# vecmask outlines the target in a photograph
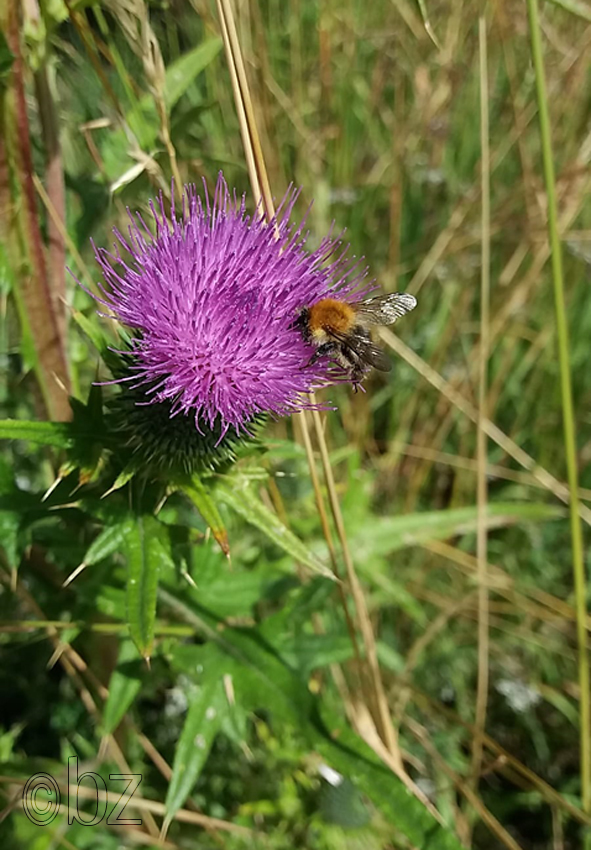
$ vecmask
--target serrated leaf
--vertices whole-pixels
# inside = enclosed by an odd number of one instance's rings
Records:
[[[121,552],[126,544],[127,524],[128,520],[124,520],[122,523],[110,525],[104,528],[93,541],[88,548],[83,559],[83,563],[88,566],[98,562],[117,552]]]
[[[95,384],[91,384],[88,395],[85,414],[89,422],[98,427],[102,428],[104,422],[103,407],[103,390],[102,386]]]
[[[288,666],[274,645],[266,641],[258,628],[225,628],[220,634],[215,619],[203,611],[197,613],[187,608],[178,597],[167,590],[162,592],[168,603],[177,608],[180,615],[209,638],[209,643],[203,646],[177,645],[173,651],[172,665],[187,675],[195,676],[195,670],[200,666],[207,670],[208,662],[214,659],[218,677],[231,676],[237,702],[252,710],[263,708],[273,713],[274,722],[280,723],[288,718],[309,738],[310,746],[323,755],[329,765],[345,776],[370,799],[397,832],[405,835],[414,846],[442,850],[461,850],[461,845],[452,831],[439,824],[393,772],[380,762],[367,744],[349,728],[342,717],[327,710],[320,699],[311,694],[305,681]]]
[[[66,469],[71,470],[82,466],[85,470],[96,469],[100,456],[104,434],[101,433],[101,423],[89,421],[88,416],[84,421],[70,422],[54,422],[6,419],[0,421],[0,439],[22,440],[40,445],[46,445],[61,449],[73,450],[72,458],[66,463]],[[73,399],[73,405],[86,409],[82,403]]]
[[[129,519],[124,523],[124,543],[127,562],[127,616],[131,636],[142,656],[147,659],[151,656],[153,645],[157,595],[159,577],[162,567],[174,565],[170,553],[166,548],[167,536],[163,534],[161,524],[151,516],[140,515]]]
[[[191,609],[179,595],[166,586],[161,592],[168,605],[180,611],[185,620],[211,640],[203,646],[177,644],[172,651],[172,664],[179,672],[195,678],[195,670],[215,668],[219,677],[226,674],[232,678],[242,706],[250,710],[264,708],[274,711],[281,719],[289,717],[297,724],[310,714],[312,696],[305,682],[296,676],[270,642],[257,628],[228,628],[219,633],[217,619],[201,609],[197,612]]]
[[[109,683],[109,694],[103,712],[102,728],[104,734],[112,734],[115,730],[130,707],[141,688],[141,675],[143,662],[141,660],[135,645],[131,640],[125,640],[121,642],[117,666],[111,676]]]
[[[218,669],[212,665],[209,669],[205,669],[200,686],[189,695],[189,707],[183,728],[176,748],[170,780],[166,797],[166,817],[164,823],[165,832],[177,811],[182,807],[191,792],[208,756],[210,749],[224,717],[227,701],[223,691]]]
[[[222,518],[219,512],[210,490],[206,488],[201,479],[197,476],[193,476],[190,483],[183,484],[181,489],[193,503],[209,527],[215,539],[219,545],[223,553],[227,556],[230,552],[228,537]]]
[[[248,484],[239,478],[234,478],[231,482],[225,479],[217,484],[215,493],[218,499],[237,513],[250,524],[257,528],[274,543],[284,551],[293,557],[295,561],[307,566],[314,571],[334,581],[334,575],[308,548],[298,537],[282,523],[275,513],[270,510],[257,498]]]
[[[124,487],[134,476],[138,470],[138,465],[132,464],[123,469],[117,476],[114,482],[108,490],[104,492],[101,498],[105,498],[112,493]]]

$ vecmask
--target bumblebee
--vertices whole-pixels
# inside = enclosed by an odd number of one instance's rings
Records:
[[[331,298],[324,298],[310,307],[303,308],[292,326],[300,331],[305,342],[315,346],[316,350],[310,360],[309,365],[316,363],[321,357],[330,356],[348,372],[351,381],[356,389],[371,367],[384,372],[391,371],[390,361],[382,350],[372,343],[368,328],[373,325],[389,325],[413,309],[417,303],[415,297],[407,293],[393,293],[351,303]]]

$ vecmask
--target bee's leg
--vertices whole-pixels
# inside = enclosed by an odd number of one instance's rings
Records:
[[[366,373],[363,367],[360,363],[356,363],[356,364],[352,366],[350,377],[351,385],[352,383],[353,390],[356,394],[358,392],[364,377]]]
[[[334,353],[338,348],[337,344],[333,342],[328,342],[319,346],[314,353],[308,362],[308,366],[314,365],[319,359],[323,357]]]

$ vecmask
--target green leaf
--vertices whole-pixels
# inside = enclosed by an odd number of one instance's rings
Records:
[[[141,670],[142,663],[135,645],[131,640],[124,640],[121,644],[117,666],[111,676],[109,684],[109,694],[104,708],[102,725],[104,734],[112,734],[115,730],[130,707],[141,688]]]
[[[0,31],[0,84],[4,84],[11,70],[15,58],[9,47],[3,32]]]
[[[193,503],[211,530],[214,537],[225,556],[229,555],[230,550],[227,532],[221,516],[209,490],[205,486],[200,478],[195,475],[188,484],[183,484],[181,488]]]
[[[221,617],[242,616],[252,615],[253,607],[264,595],[277,579],[277,571],[270,568],[245,571],[236,571],[229,578],[224,569],[218,569],[216,578],[203,576],[201,562],[194,574],[198,587],[198,595],[200,603]]]
[[[104,437],[102,419],[90,416],[87,406],[75,399],[71,399],[75,418],[75,422],[53,422],[5,419],[0,421],[0,439],[22,440],[41,445],[47,445],[55,448],[75,450],[69,467],[81,466],[85,469],[95,469],[98,462]]]
[[[167,67],[164,85],[164,100],[168,113],[199,74],[210,64],[220,51],[223,42],[216,36],[203,42]],[[152,149],[157,139],[159,124],[158,116],[153,96],[145,93],[126,114],[126,121],[133,130],[142,149],[147,151]],[[145,163],[135,163],[126,172],[126,176],[118,181],[129,182],[137,177],[145,169]],[[124,134],[120,132],[116,135],[123,141],[125,150],[129,147]]]
[[[127,524],[130,520],[125,520],[119,524],[113,524],[104,528],[93,541],[87,550],[83,559],[84,566],[88,566],[98,562],[121,550],[126,545]]]
[[[205,669],[201,686],[189,694],[189,706],[183,729],[176,748],[170,780],[166,797],[166,815],[163,828],[165,834],[175,814],[182,806],[191,792],[204,765],[216,735],[219,729],[226,711],[227,702],[217,667],[213,665]]]
[[[143,658],[149,658],[152,652],[153,644],[157,594],[159,576],[162,566],[173,566],[170,552],[166,547],[167,536],[163,534],[162,525],[151,516],[139,515],[127,520],[124,527],[124,541],[127,560],[127,615],[131,636]]]
[[[15,282],[15,278],[14,274],[5,245],[0,241],[0,295],[7,295],[13,290]],[[0,31],[0,39],[2,38],[2,34]],[[0,74],[0,86],[1,84],[1,72]]]
[[[43,445],[48,445],[58,448],[70,448],[74,443],[74,437],[70,423],[36,421],[8,420],[0,420],[0,439],[14,439],[27,441]]]
[[[359,829],[370,822],[371,814],[359,791],[349,779],[342,777],[340,784],[331,784],[327,782],[323,787],[320,796],[320,810],[323,819],[329,823],[333,823],[345,829]]]
[[[211,641],[203,646],[177,644],[172,651],[172,663],[179,673],[195,677],[194,671],[200,668],[207,670],[211,667],[216,668],[218,677],[227,674],[231,676],[238,700],[243,707],[253,711],[264,707],[275,712],[278,718],[289,718],[298,725],[312,712],[312,696],[305,681],[301,680],[287,664],[273,645],[257,628],[226,628],[220,633],[218,619],[202,609],[196,610],[184,600],[182,595],[167,586],[161,588],[161,595],[168,605],[177,611],[182,618]]]
[[[320,711],[316,718],[315,748],[326,760],[329,766],[351,781],[356,788],[370,799],[372,803],[398,832],[403,834],[412,846],[434,850],[461,850],[462,846],[455,834],[437,821],[390,770],[377,760],[372,750],[334,713]]]
[[[550,0],[548,1],[561,8],[588,22],[591,22],[591,7],[580,0]]]
[[[97,321],[89,318],[79,311],[75,309],[71,314],[72,318],[95,347],[102,360],[109,368],[118,366],[120,362],[119,356],[110,348],[113,344],[113,338],[109,338]]]
[[[11,568],[16,569],[19,561],[18,540],[21,518],[18,513],[7,510],[0,510],[0,549],[4,551],[8,564]]]
[[[101,498],[105,498],[112,493],[124,487],[134,476],[138,471],[139,465],[135,463],[130,463],[118,474],[114,482],[108,490],[103,493]]]
[[[319,558],[311,552],[305,544],[281,522],[277,515],[267,508],[255,495],[246,482],[239,478],[221,480],[216,486],[216,496],[249,523],[257,528],[274,543],[298,562],[326,577],[334,580],[334,575]]]
[[[79,469],[81,484],[97,478],[102,466],[102,453],[106,435],[104,424],[102,394],[102,387],[91,385],[88,400],[86,404],[75,398],[70,399],[73,416],[71,427],[75,438],[65,468],[67,472]]]
[[[433,540],[444,539],[476,531],[478,522],[478,506],[468,507],[440,511],[422,512],[391,517],[368,518],[362,529],[351,540],[351,547],[356,553],[359,564],[370,563],[372,558],[387,555],[404,548],[421,544]],[[525,503],[515,502],[497,503],[491,502],[488,506],[488,511],[486,524],[489,529],[497,528],[524,522],[546,521],[564,516],[565,511],[562,507],[538,503]]]
[[[297,632],[293,635],[282,635],[276,646],[279,652],[291,666],[299,671],[302,678],[307,678],[312,671],[320,669],[331,664],[341,663],[349,659],[354,654],[350,636],[344,633],[340,634],[329,633],[319,634]]]
[[[220,51],[223,42],[220,38],[216,37],[204,41],[192,50],[182,56],[167,68],[164,89],[164,99],[167,107],[170,111],[196,77],[210,64]]]
[[[268,642],[257,628],[226,628],[220,633],[215,619],[204,611],[196,612],[187,608],[180,598],[163,589],[163,596],[182,618],[200,630],[210,641],[205,646],[179,645],[173,650],[172,665],[190,677],[199,664],[207,671],[208,663],[215,667],[218,676],[231,675],[237,703],[252,710],[263,708],[272,712],[274,722],[291,721],[307,736],[311,747],[322,754],[328,764],[350,780],[366,795],[392,825],[392,832],[403,833],[413,846],[438,850],[460,850],[461,844],[452,832],[439,824],[398,778],[378,760],[375,754],[348,726],[342,717],[325,709],[320,699],[311,694],[305,681],[290,668],[274,645]]]

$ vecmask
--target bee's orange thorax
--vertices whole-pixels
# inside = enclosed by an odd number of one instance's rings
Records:
[[[326,298],[318,302],[309,309],[309,328],[312,335],[317,338],[325,332],[344,334],[348,333],[355,324],[355,312],[352,306],[345,302],[330,298]]]

